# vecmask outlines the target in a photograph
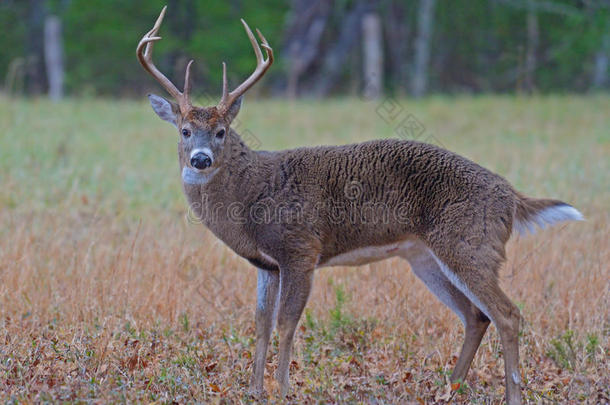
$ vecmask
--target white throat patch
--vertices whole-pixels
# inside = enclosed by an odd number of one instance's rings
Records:
[[[219,169],[215,167],[212,171],[205,173],[191,168],[185,165],[182,170],[182,179],[185,184],[196,185],[203,185],[209,182]]]

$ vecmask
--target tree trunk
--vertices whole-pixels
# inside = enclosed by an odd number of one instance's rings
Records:
[[[383,91],[383,43],[381,21],[379,15],[374,12],[369,12],[364,15],[362,19],[362,30],[364,86],[363,91],[363,97],[366,99],[376,99],[380,97]]]
[[[44,92],[46,82],[45,78],[43,42],[43,33],[44,17],[46,13],[46,0],[30,0],[27,20],[27,37],[26,50],[28,63],[26,64],[27,68],[26,86],[29,93],[34,94],[38,94]]]
[[[415,42],[414,71],[412,77],[411,88],[413,96],[420,97],[426,94],[428,79],[428,70],[430,54],[430,48],[434,23],[435,0],[420,0],[418,13],[417,30],[417,36]]]
[[[389,68],[390,83],[394,92],[402,93],[407,86],[407,77],[408,67],[406,54],[409,34],[409,27],[406,15],[405,5],[403,0],[393,0],[386,11],[385,20],[388,23],[384,25],[388,47],[387,45]]]
[[[539,39],[539,33],[538,18],[535,10],[533,6],[533,0],[529,0],[528,4],[527,23],[527,51],[525,65],[524,85],[526,92],[530,93],[534,91],[535,87],[535,73],[537,66],[537,54]]]
[[[5,80],[5,85],[4,90],[8,95],[15,96],[19,95],[21,97],[24,93],[24,79],[27,68],[27,64],[25,59],[21,57],[12,60],[9,65],[7,70],[7,74]]]
[[[603,37],[601,46],[595,57],[595,62],[592,83],[592,89],[596,90],[605,88],[608,84],[608,67],[609,63],[610,43],[610,32],[607,31]]]
[[[292,0],[291,16],[287,24],[288,28],[284,47],[285,53],[288,57],[287,87],[286,91],[288,98],[293,98],[297,96],[298,92],[298,85],[300,77],[312,64],[316,59],[320,52],[320,42],[322,35],[326,28],[329,15],[332,9],[332,0],[319,0],[315,2],[308,0]]]
[[[193,0],[169,0],[168,9],[173,11],[167,14],[167,20],[170,30],[180,43],[186,44],[190,43],[198,21],[198,17],[197,8]],[[167,53],[163,58],[159,60],[161,67],[165,65],[170,73],[170,77],[175,83],[179,83],[184,76],[186,67],[192,55],[187,54],[185,50],[181,48],[182,50],[175,49]],[[191,84],[194,89],[198,88],[197,83],[197,79],[203,67],[199,63],[194,63],[192,67]]]
[[[323,65],[316,77],[314,81],[314,94],[318,97],[326,96],[331,90],[334,85],[338,82],[338,78],[347,61],[349,54],[359,37],[362,16],[367,9],[368,5],[364,2],[360,1],[354,5],[345,18],[343,18],[339,34],[330,50],[326,53]]]
[[[61,32],[61,24],[60,19],[56,16],[49,16],[45,18],[44,31],[44,46],[45,64],[49,87],[49,96],[51,100],[56,101],[60,100],[63,96],[64,71],[63,64],[63,48]]]

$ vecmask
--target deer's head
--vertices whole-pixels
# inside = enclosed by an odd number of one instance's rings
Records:
[[[253,73],[233,91],[229,92],[226,73],[226,65],[223,61],[223,88],[222,97],[218,105],[210,107],[201,107],[193,106],[190,100],[190,71],[192,60],[186,66],[184,89],[181,93],[170,80],[158,70],[152,61],[153,43],[161,39],[157,34],[165,15],[166,7],[164,7],[152,29],[140,41],[137,48],[137,56],[144,69],[156,79],[173,98],[176,102],[151,94],[149,97],[152,107],[159,117],[175,126],[179,135],[179,153],[183,179],[186,183],[197,184],[205,183],[223,164],[223,152],[226,136],[229,132],[231,123],[239,112],[243,94],[265,74],[273,62],[273,52],[267,41],[258,29],[256,30],[268,58],[264,58],[257,40],[244,20],[241,20],[255,52],[257,65]]]

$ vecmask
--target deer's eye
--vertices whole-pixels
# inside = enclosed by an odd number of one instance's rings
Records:
[[[225,131],[224,129],[220,129],[216,134],[216,138],[220,139],[225,135]]]
[[[186,138],[190,137],[190,131],[188,129],[184,128],[181,132],[184,137]]]

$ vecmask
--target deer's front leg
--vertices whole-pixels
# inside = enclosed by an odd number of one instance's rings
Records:
[[[314,265],[309,266],[299,266],[281,267],[280,272],[280,292],[278,316],[278,328],[280,336],[279,357],[278,368],[276,372],[276,378],[280,386],[280,396],[285,397],[289,389],[289,368],[294,336],[297,325],[308,299],[313,281]]]
[[[279,286],[279,271],[270,271],[262,269],[258,269],[257,288],[257,301],[255,321],[256,325],[256,349],[254,358],[253,373],[250,386],[252,393],[259,395],[264,392],[264,373],[269,342],[274,326]]]

